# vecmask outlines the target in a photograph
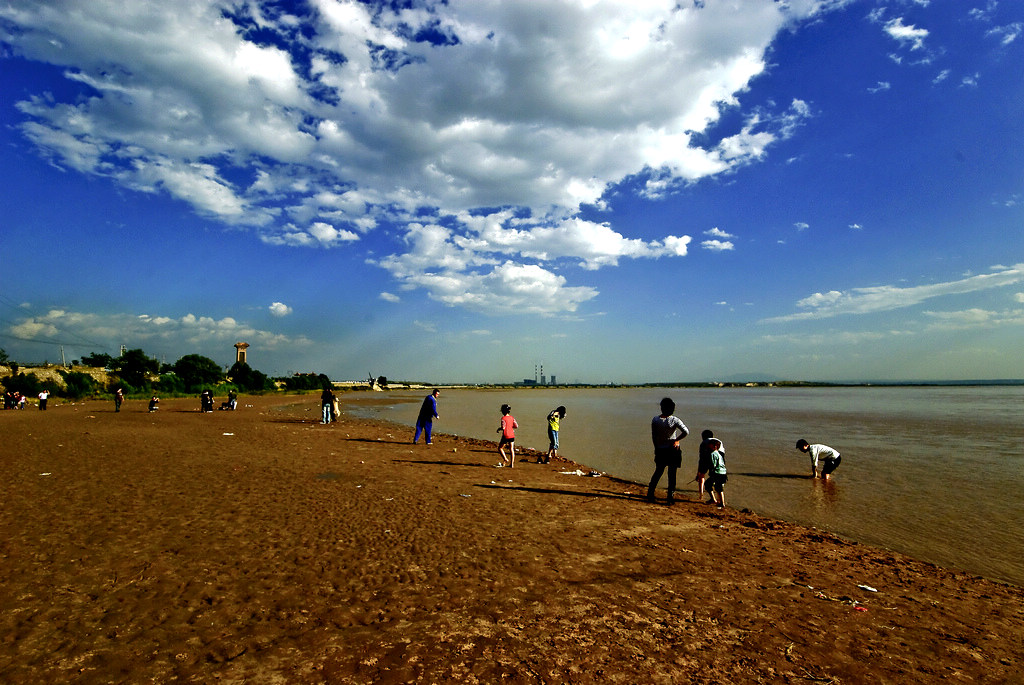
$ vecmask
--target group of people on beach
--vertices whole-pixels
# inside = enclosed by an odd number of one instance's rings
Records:
[[[16,390],[13,391],[9,390],[3,394],[3,410],[14,409],[24,409],[28,402],[28,396]],[[42,388],[37,395],[37,405],[39,410],[46,411],[48,400],[51,393],[47,388]]]
[[[519,426],[511,412],[511,405],[501,404],[499,424],[496,432],[500,434],[498,445],[499,454],[502,460],[495,466],[513,468],[515,464],[515,431]],[[441,391],[434,388],[422,403],[415,426],[413,444],[417,444],[422,433],[426,444],[432,444],[431,434],[433,420],[439,417],[437,406],[437,399]],[[549,443],[548,452],[537,459],[537,463],[548,464],[552,458],[558,458],[560,421],[566,416],[566,407],[558,406],[547,414],[547,424]],[[507,446],[509,453],[504,452]]]
[[[676,472],[682,465],[681,440],[689,435],[689,428],[674,414],[676,405],[672,398],[664,397],[660,403],[661,412],[652,419],[651,432],[654,448],[655,470],[648,487],[647,500],[655,503],[655,492],[663,475],[667,472],[667,504],[673,504],[676,488]],[[724,444],[709,428],[701,432],[696,478],[699,499],[708,496],[707,504],[715,504],[720,510],[725,507],[724,487],[728,479]],[[796,449],[811,456],[811,477],[828,480],[842,460],[839,452],[824,444],[809,444],[804,438],[796,442]],[[511,411],[511,406],[505,402],[500,409],[501,415],[496,433],[499,433],[498,450],[501,460],[496,466],[513,468],[515,464],[515,431],[519,426]],[[431,433],[433,420],[439,418],[437,402],[441,390],[435,389],[423,400],[416,422],[413,444],[417,444],[422,433],[427,445],[432,444]],[[551,458],[558,456],[560,422],[566,415],[566,408],[560,405],[547,415],[549,446],[547,454],[538,458],[537,463],[550,463]]]
[[[4,400],[3,407],[5,410],[10,409],[24,409],[27,402],[27,397],[19,391],[6,391],[4,394]]]
[[[654,444],[656,469],[649,484],[647,498],[649,502],[655,502],[655,491],[664,472],[668,470],[667,504],[673,504],[676,487],[676,472],[683,464],[680,443],[689,433],[688,427],[674,414],[675,404],[671,398],[665,397],[660,402],[661,413],[652,419],[652,440]],[[709,497],[707,504],[714,504],[720,509],[725,507],[724,486],[728,479],[724,445],[720,439],[715,438],[712,430],[708,429],[701,432],[702,440],[698,449],[698,465],[695,479],[698,485],[698,496],[701,500],[706,493]],[[841,462],[840,452],[824,444],[811,444],[803,438],[796,442],[796,449],[811,456],[811,478],[819,476],[827,481]]]

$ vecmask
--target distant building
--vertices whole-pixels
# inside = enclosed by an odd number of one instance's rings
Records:
[[[236,349],[236,362],[238,363],[247,364],[247,354],[246,350],[250,345],[244,342],[237,342],[234,346]]]

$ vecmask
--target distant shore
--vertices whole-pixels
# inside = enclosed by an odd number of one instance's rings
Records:
[[[672,507],[646,504],[637,485],[604,477],[586,477],[587,467],[568,462],[497,469],[494,443],[436,435],[433,446],[411,445],[407,428],[343,415],[336,424],[320,425],[318,397],[242,397],[239,411],[200,414],[192,399],[167,399],[154,415],[132,400],[117,415],[109,401],[58,405],[45,412],[3,412],[4,507],[0,511],[2,559],[0,681],[9,682],[274,681],[309,683],[421,682],[516,683],[697,682],[1014,682],[1024,665],[1024,589],[937,567],[815,530],[760,516],[684,502]]]

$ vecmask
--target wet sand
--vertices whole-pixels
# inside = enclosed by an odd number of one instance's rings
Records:
[[[0,682],[493,683],[697,683],[1024,682],[1024,589],[941,568],[805,527],[689,501],[669,507],[644,503],[639,487],[618,480],[562,474],[578,465],[519,463],[515,469],[499,469],[493,443],[435,435],[433,446],[411,445],[407,428],[351,418],[320,426],[318,397],[284,398],[242,398],[239,411],[199,414],[196,400],[165,400],[156,415],[130,400],[118,415],[105,401],[0,413],[3,490],[0,523]]]

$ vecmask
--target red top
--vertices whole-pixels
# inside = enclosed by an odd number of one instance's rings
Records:
[[[514,418],[510,415],[504,415],[501,419],[502,434],[505,439],[515,439],[514,429],[519,427]]]

